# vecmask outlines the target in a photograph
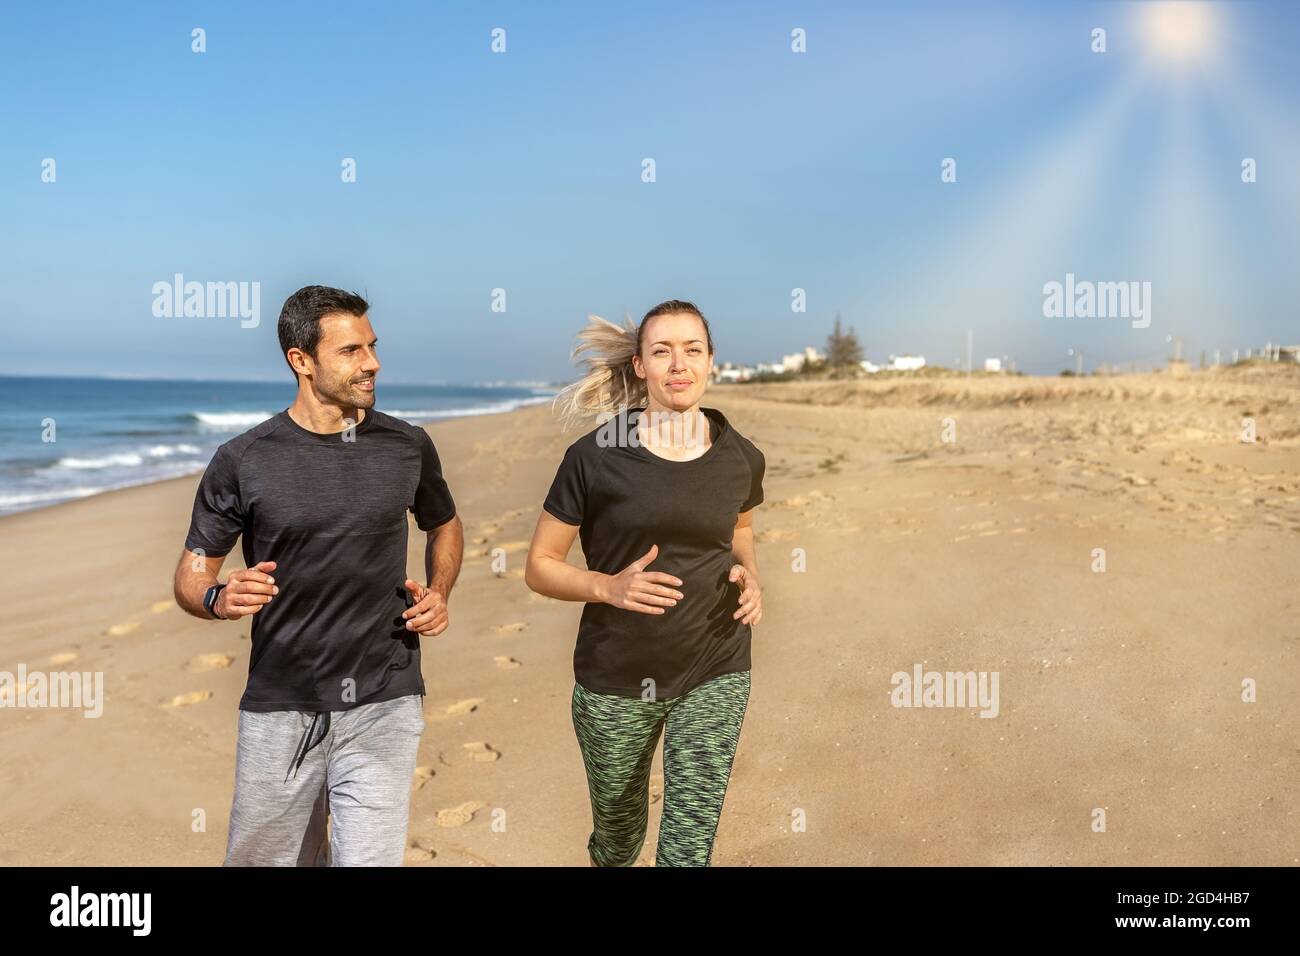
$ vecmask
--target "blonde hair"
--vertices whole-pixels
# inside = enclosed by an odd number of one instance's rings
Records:
[[[564,388],[555,397],[553,408],[558,405],[560,418],[565,430],[591,416],[624,408],[639,407],[646,403],[648,395],[645,381],[637,377],[632,361],[638,350],[638,329],[626,315],[621,326],[592,314],[585,328],[579,334],[571,358],[586,369],[582,377]]]
[[[621,326],[595,315],[589,315],[587,326],[579,332],[572,356],[575,362],[585,367],[584,374],[557,394],[553,402],[565,430],[591,416],[623,409],[644,407],[648,402],[647,382],[636,375],[633,359],[639,352],[642,332],[650,319],[663,314],[682,313],[696,315],[704,325],[709,354],[714,352],[708,321],[694,304],[683,300],[668,300],[652,308],[637,326],[626,314]]]

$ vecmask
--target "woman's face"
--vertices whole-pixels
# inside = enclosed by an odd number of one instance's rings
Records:
[[[634,358],[634,368],[638,376],[646,381],[651,407],[660,407],[674,411],[685,411],[696,405],[703,396],[712,368],[712,360],[703,323],[698,316],[688,313],[669,313],[652,318],[644,328],[640,354]]]

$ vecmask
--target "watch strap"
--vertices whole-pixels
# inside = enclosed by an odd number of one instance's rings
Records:
[[[216,619],[225,619],[217,612],[216,607],[221,591],[225,589],[226,584],[215,584],[209,588],[205,595],[204,603],[205,607],[211,616]]]

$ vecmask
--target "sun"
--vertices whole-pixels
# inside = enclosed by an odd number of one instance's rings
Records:
[[[1215,25],[1211,7],[1208,3],[1176,2],[1151,3],[1142,12],[1142,29],[1151,50],[1161,59],[1183,62],[1201,59],[1208,50],[1215,33]]]

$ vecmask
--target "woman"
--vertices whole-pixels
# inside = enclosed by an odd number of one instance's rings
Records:
[[[574,354],[586,353],[587,375],[559,395],[567,421],[602,412],[607,421],[569,446],[548,494],[529,550],[525,580],[532,590],[556,599],[585,601],[575,652],[572,716],[588,779],[594,826],[587,846],[593,866],[631,866],[644,843],[648,814],[648,778],[659,735],[664,732],[664,799],[656,865],[708,866],[749,694],[751,629],[763,616],[752,530],[752,509],[763,500],[764,456],[715,409],[700,407],[715,355],[708,323],[693,303],[674,300],[653,307],[636,328],[593,318]],[[576,535],[580,535],[588,570],[566,563]]]

